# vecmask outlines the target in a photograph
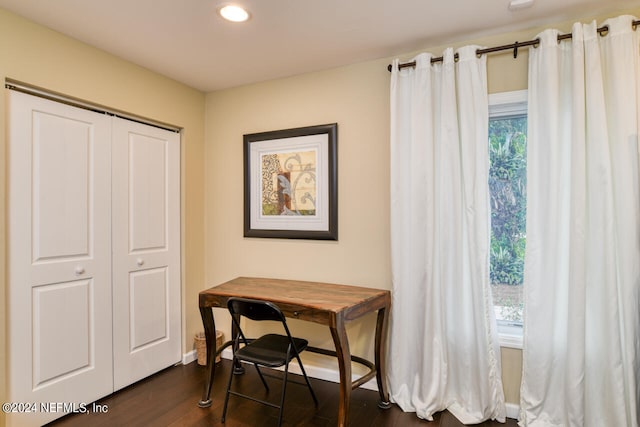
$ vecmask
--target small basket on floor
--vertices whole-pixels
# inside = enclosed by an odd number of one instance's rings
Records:
[[[197,361],[198,365],[205,366],[207,358],[206,339],[204,332],[198,332],[195,336],[195,345],[197,356]],[[216,330],[216,349],[220,347],[223,343],[223,332]],[[215,363],[219,363],[221,359],[219,354],[215,359]]]

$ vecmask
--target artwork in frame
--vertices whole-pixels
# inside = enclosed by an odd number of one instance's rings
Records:
[[[244,237],[334,240],[338,240],[337,189],[337,123],[249,134],[244,134]]]

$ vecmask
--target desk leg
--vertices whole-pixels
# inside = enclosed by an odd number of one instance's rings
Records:
[[[204,408],[211,406],[212,402],[210,395],[215,372],[215,356],[216,348],[215,323],[212,308],[210,307],[200,307],[200,311],[203,324],[205,330],[206,344],[207,368],[207,376],[201,400],[197,403],[199,407]]]
[[[352,381],[351,358],[349,345],[345,327],[344,321],[338,320],[336,328],[330,327],[331,332],[335,347],[339,367],[340,385],[340,395],[338,415],[338,421],[337,425],[340,427],[346,427],[348,425],[351,391],[352,391]]]
[[[388,320],[389,313],[387,308],[383,308],[378,310],[375,339],[375,359],[377,384],[380,396],[380,401],[377,406],[382,409],[387,409],[391,407],[387,388],[386,377],[386,343]]]

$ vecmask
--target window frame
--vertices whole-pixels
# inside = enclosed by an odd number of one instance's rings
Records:
[[[519,116],[523,115],[528,116],[528,90],[523,90],[504,92],[489,94],[489,120]],[[523,325],[514,324],[511,322],[501,321],[497,321],[499,343],[500,347],[522,349],[523,343]]]

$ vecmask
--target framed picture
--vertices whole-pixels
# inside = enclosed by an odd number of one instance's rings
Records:
[[[255,237],[334,240],[338,240],[337,211],[337,123],[250,134],[244,135],[244,237]]]

